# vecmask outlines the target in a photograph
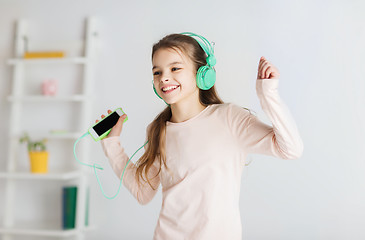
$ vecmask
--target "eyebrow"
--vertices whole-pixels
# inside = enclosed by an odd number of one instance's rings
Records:
[[[171,63],[168,65],[168,66],[176,64],[184,64],[181,62],[176,61]],[[158,68],[158,66],[153,66],[152,70],[156,68]]]

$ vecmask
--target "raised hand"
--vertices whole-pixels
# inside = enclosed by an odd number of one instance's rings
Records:
[[[277,68],[263,57],[261,57],[259,63],[257,79],[278,79],[280,76],[280,74]]]

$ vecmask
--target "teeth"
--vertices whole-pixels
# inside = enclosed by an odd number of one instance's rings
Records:
[[[170,86],[162,89],[164,92],[169,90],[177,88],[179,86]]]

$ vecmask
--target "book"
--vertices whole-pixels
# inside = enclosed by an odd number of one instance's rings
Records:
[[[26,52],[24,53],[24,57],[25,59],[42,58],[63,58],[64,56],[64,52],[58,51],[50,52]]]
[[[89,224],[89,201],[90,191],[88,187],[87,189],[86,202],[85,217],[85,226],[88,226]]]
[[[63,229],[74,229],[75,227],[76,218],[77,204],[77,186],[66,186],[62,188],[62,225]],[[85,222],[85,226],[89,226],[89,199],[90,191],[88,187],[86,193],[86,197]]]
[[[77,186],[66,186],[68,187],[63,187],[62,192],[62,223],[63,229],[71,229],[75,228],[75,224],[77,196]]]

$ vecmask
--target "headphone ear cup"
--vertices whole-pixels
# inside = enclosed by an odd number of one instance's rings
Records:
[[[161,99],[162,99],[158,94],[153,84],[153,89],[156,95]]]
[[[198,88],[204,90],[208,90],[215,84],[216,78],[216,74],[215,70],[211,67],[207,66],[203,66],[198,69],[198,70],[196,78]]]

